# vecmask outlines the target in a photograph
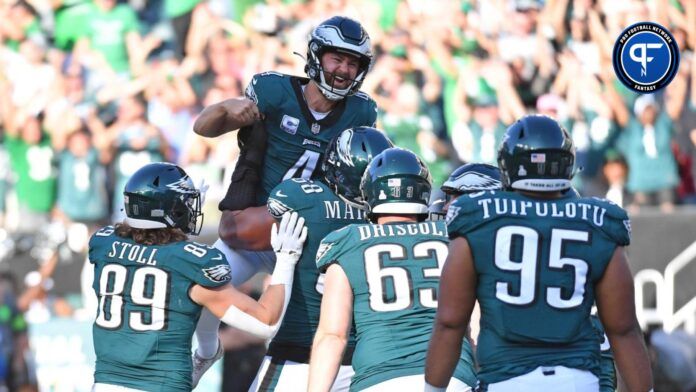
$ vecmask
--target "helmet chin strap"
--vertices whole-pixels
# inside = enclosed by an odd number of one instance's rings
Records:
[[[336,89],[330,86],[326,81],[325,74],[322,66],[319,67],[320,77],[320,82],[318,85],[324,96],[328,99],[334,101],[338,101],[343,99],[349,95],[350,89],[358,82],[354,81],[345,89]]]
[[[336,192],[336,193],[342,201],[343,201],[348,205],[354,208],[359,209],[365,211],[367,207],[363,204],[357,203],[347,198],[341,194]]]

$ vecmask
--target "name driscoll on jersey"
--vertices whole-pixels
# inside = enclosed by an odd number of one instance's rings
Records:
[[[439,227],[438,226],[437,222],[431,221],[426,222],[416,223],[404,225],[369,225],[359,226],[358,229],[360,236],[360,240],[364,240],[372,238],[388,237],[412,235],[435,235],[447,238],[447,232],[443,225]]]

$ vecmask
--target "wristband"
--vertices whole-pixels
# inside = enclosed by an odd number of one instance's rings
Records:
[[[299,257],[299,255],[287,253],[288,252],[276,252],[276,264],[272,274],[270,284],[273,285],[279,284],[292,285],[294,274],[295,266]]]

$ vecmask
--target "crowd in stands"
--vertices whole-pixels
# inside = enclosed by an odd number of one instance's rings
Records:
[[[687,0],[454,0],[450,1],[384,0],[2,0],[0,8],[0,259],[3,255],[3,241],[13,233],[32,233],[54,221],[65,228],[65,239],[74,253],[84,252],[89,233],[99,226],[123,218],[121,189],[130,174],[149,161],[175,161],[196,179],[210,184],[207,222],[214,227],[217,200],[224,194],[238,151],[235,132],[211,140],[194,135],[191,124],[204,106],[241,94],[254,74],[268,70],[303,76],[308,32],[319,22],[337,13],[359,19],[373,39],[375,62],[362,87],[380,106],[378,124],[397,145],[414,151],[429,164],[436,188],[459,163],[472,161],[496,164],[497,146],[507,125],[526,113],[543,113],[559,119],[573,136],[579,169],[574,185],[583,195],[607,197],[635,213],[651,205],[669,214],[678,204],[696,204],[696,66],[693,55],[696,44],[696,2]],[[645,19],[662,24],[672,32],[682,53],[679,72],[669,86],[655,94],[640,95],[627,89],[615,78],[611,56],[614,40],[626,26]]]

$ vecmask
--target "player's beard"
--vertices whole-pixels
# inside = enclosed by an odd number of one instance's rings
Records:
[[[338,89],[341,90],[349,88],[353,81],[350,75],[342,73],[336,73],[326,72],[327,80],[328,84],[334,89]]]

